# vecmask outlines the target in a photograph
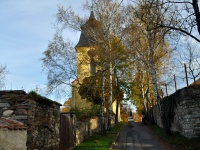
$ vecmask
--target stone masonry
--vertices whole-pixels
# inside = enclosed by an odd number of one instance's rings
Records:
[[[178,132],[184,136],[188,138],[191,138],[200,137],[200,85],[196,85],[196,86],[185,87],[179,91],[179,95],[176,98],[176,102],[177,106],[176,106],[174,119],[172,124],[171,129],[173,131]],[[153,109],[154,119],[158,126],[162,127],[162,124],[161,119],[159,114],[160,114],[158,106],[154,106]]]
[[[59,150],[59,145],[60,139],[59,135],[60,109],[61,104],[38,95],[36,97],[32,97],[23,91],[21,90],[15,90],[13,91],[0,91],[0,117],[3,117],[13,119],[22,122],[27,128],[27,139],[26,143],[27,147],[27,150],[41,150],[39,149],[48,150]]]

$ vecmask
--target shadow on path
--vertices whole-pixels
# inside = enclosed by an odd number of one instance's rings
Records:
[[[129,122],[128,124],[124,125],[121,129],[119,134],[117,148],[114,149],[116,150],[167,150],[167,148],[156,138],[150,133],[148,127],[139,122]]]

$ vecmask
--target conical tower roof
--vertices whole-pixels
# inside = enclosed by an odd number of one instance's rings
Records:
[[[92,10],[89,18],[84,25],[81,26],[81,33],[79,41],[76,46],[76,47],[93,46],[102,39],[103,32],[102,23],[95,18],[94,13]]]

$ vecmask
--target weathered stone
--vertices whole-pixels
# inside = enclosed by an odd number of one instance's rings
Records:
[[[33,116],[34,114],[33,110],[28,110],[27,115],[29,116]]]
[[[5,110],[2,115],[4,117],[11,117],[13,115],[14,111],[15,110]]]
[[[27,110],[25,109],[18,109],[15,111],[15,115],[27,115]]]
[[[24,120],[28,118],[28,116],[24,115],[16,115],[18,116],[14,116],[11,118],[18,120]]]
[[[23,123],[27,126],[27,134],[28,132],[26,144],[27,142],[27,149],[42,149],[41,145],[45,147],[48,147],[55,150],[59,149],[59,143],[56,141],[59,141],[59,133],[60,129],[59,122],[59,116],[60,104],[46,98],[40,97],[39,100],[35,100],[30,98],[24,91],[0,91],[0,115],[8,109],[11,110],[12,108],[13,112],[13,113],[8,113],[7,111],[7,116],[10,116],[12,114],[14,115],[10,117]],[[57,115],[52,115],[56,113],[54,112],[58,112]],[[44,144],[43,141],[47,141]],[[45,135],[49,135],[48,137]],[[55,143],[57,142],[58,144]]]
[[[198,128],[200,125],[200,121],[199,123],[200,117],[200,85],[193,87],[189,87],[183,88],[180,92],[179,98],[177,100],[176,98],[177,106],[175,110],[175,115],[174,120],[172,124],[172,131],[177,131],[181,134],[189,138],[196,137],[200,137],[200,131]],[[154,118],[156,123],[161,127],[162,127],[162,122],[160,122],[161,118],[160,115],[156,115],[159,114],[160,114],[159,109],[156,108],[158,107],[154,107],[153,110]]]
[[[10,107],[10,104],[8,103],[0,103],[0,107],[2,108],[6,108]]]

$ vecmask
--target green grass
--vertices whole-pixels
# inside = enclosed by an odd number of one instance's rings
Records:
[[[99,133],[97,133],[92,136],[88,138],[80,144],[75,147],[74,150],[108,150],[110,147],[121,127],[122,126],[125,124],[121,122],[121,123],[118,124],[111,128],[111,131],[107,131],[106,136],[101,136],[101,134]]]
[[[173,149],[190,150],[200,150],[200,138],[195,138],[189,139],[183,136],[178,133],[173,133],[172,136],[166,136],[164,130],[161,128],[155,125],[149,125],[150,129],[163,141],[166,143],[168,143]]]

